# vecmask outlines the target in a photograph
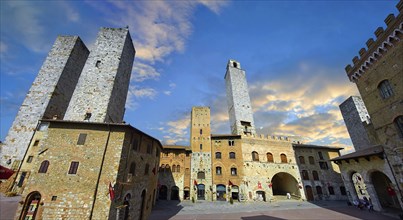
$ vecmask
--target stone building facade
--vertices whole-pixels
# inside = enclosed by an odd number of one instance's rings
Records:
[[[4,144],[0,149],[0,165],[17,170],[24,155],[31,139],[40,119],[45,118],[50,119],[54,117],[64,117],[70,100],[90,51],[87,48],[78,36],[59,36],[56,40],[23,102],[6,137]]]
[[[353,175],[358,172],[362,177],[366,186],[369,196],[374,204],[374,210],[382,210],[386,208],[390,208],[403,209],[403,104],[403,67],[402,63],[403,57],[403,1],[399,1],[396,7],[399,11],[399,15],[389,14],[385,20],[386,29],[380,27],[375,31],[376,39],[370,38],[366,43],[368,48],[362,48],[359,52],[360,57],[357,56],[353,58],[353,66],[347,64],[346,69],[347,75],[352,82],[356,84],[371,119],[373,131],[370,135],[373,136],[374,141],[373,146],[362,149],[350,154],[334,159],[339,165],[342,171],[346,185],[351,195],[351,200],[357,200],[361,196],[355,191]]]

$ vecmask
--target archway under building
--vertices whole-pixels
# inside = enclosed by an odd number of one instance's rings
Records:
[[[291,196],[295,198],[295,197],[300,198],[300,194],[299,185],[297,181],[291,174],[284,172],[279,172],[273,176],[271,183],[272,183],[273,196],[286,196],[288,192],[289,194],[290,192]]]
[[[190,188],[189,187],[185,187],[184,190],[184,200],[189,200],[190,198]]]
[[[179,187],[175,186],[172,186],[171,189],[171,200],[179,200]]]
[[[382,172],[378,171],[374,171],[376,172],[371,173],[371,181],[373,185],[377,195],[379,201],[382,208],[390,208],[401,209],[395,190],[392,185],[392,183],[388,177]]]
[[[259,201],[266,201],[266,195],[265,191],[256,191],[256,200]]]
[[[163,185],[162,184],[159,190],[159,199],[162,200],[167,200],[167,196],[168,190],[167,186]]]
[[[314,196],[312,188],[310,185],[306,185],[305,188],[306,195],[307,199],[307,201],[314,201]]]
[[[37,219],[37,215],[41,199],[41,195],[39,192],[35,191],[36,192],[31,192],[27,197],[22,211],[22,215],[20,219],[28,219],[32,220]]]
[[[216,197],[217,201],[226,201],[226,189],[225,185],[221,184],[220,184],[216,186]]]
[[[203,184],[198,184],[197,187],[197,199],[200,200],[205,200],[205,185]]]

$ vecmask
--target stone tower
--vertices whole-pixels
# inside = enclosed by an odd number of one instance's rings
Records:
[[[370,122],[370,118],[366,108],[361,98],[357,96],[351,96],[346,100],[339,106],[345,123],[351,139],[354,146],[355,150],[359,150],[365,148],[371,147],[372,146],[368,131],[365,127],[369,127]]]
[[[89,56],[75,90],[65,116],[63,120],[81,121],[85,120],[93,122],[104,122],[121,123],[123,119],[130,78],[135,52],[128,28],[101,28],[96,40],[94,47]]]
[[[245,71],[241,69],[240,63],[234,60],[229,60],[227,66],[227,70],[225,76],[226,86],[227,102],[230,121],[231,130],[232,134],[242,135],[246,134],[255,135],[255,127],[253,117],[253,113],[250,99],[248,89]]]
[[[56,40],[53,46],[26,96],[8,133],[0,153],[1,157],[1,165],[14,169],[17,169],[28,147],[30,141],[37,126],[38,120],[45,118],[63,118],[82,70],[90,52],[78,36],[59,36]]]
[[[191,165],[192,168],[191,175],[191,194],[195,199],[202,200],[210,200],[212,195],[211,188],[212,188],[211,149],[211,142],[210,138],[211,134],[210,119],[210,107],[192,107],[191,118],[191,135],[190,139],[192,152]]]

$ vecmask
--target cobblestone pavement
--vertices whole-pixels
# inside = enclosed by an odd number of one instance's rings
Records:
[[[311,203],[292,200],[286,200],[271,203],[257,202],[234,203],[232,205],[227,202],[209,202],[205,201],[194,203],[187,201],[180,202],[168,201],[158,201],[151,214],[149,220],[156,220],[173,219],[177,220],[194,219],[232,219],[253,220],[274,219],[272,220],[289,219],[371,219],[375,220],[392,219],[399,219],[397,213],[389,213],[369,212],[366,210],[360,210],[351,206],[347,206],[346,201],[326,201]]]

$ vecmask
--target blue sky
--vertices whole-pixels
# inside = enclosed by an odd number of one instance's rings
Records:
[[[90,49],[100,27],[124,27],[128,25],[137,51],[132,74],[125,118],[126,122],[161,140],[163,144],[188,144],[190,111],[192,106],[210,106],[213,133],[220,134],[230,132],[226,102],[224,77],[227,61],[232,58],[240,62],[247,75],[255,122],[258,133],[276,135],[301,136],[306,143],[331,145],[351,148],[351,142],[337,106],[351,95],[358,95],[355,85],[348,80],[344,68],[365,44],[379,26],[385,27],[384,20],[389,13],[399,13],[395,7],[398,1],[215,1],[199,0],[190,2],[182,1],[26,1],[1,1],[1,38],[0,42],[1,72],[0,104],[1,108],[1,133],[0,140],[4,140],[20,105],[52,45],[58,35],[79,35]]]

